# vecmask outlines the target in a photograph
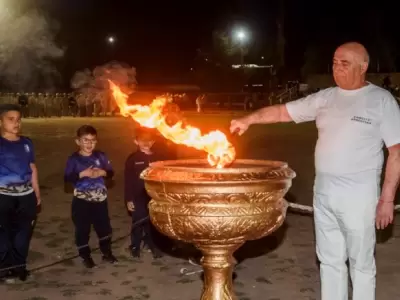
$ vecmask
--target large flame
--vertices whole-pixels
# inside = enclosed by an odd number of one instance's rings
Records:
[[[128,97],[116,84],[109,80],[110,85],[114,99],[119,108],[122,115],[126,117],[129,116],[144,127],[151,128],[155,128],[166,138],[177,144],[181,144],[202,150],[208,153],[208,161],[210,165],[218,168],[222,168],[232,163],[235,158],[236,153],[234,147],[227,139],[224,133],[218,130],[212,131],[202,136],[200,129],[188,125],[184,126],[181,120],[173,125],[167,125],[165,114],[163,116],[163,109],[168,102],[167,98],[163,97],[158,97],[153,100],[151,104],[146,106],[140,105],[128,105],[127,101]]]

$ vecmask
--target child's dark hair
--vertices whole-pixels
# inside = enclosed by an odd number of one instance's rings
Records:
[[[93,126],[89,125],[84,125],[80,127],[79,127],[77,131],[77,137],[79,138],[85,135],[90,135],[97,136],[97,131]]]
[[[21,107],[19,105],[15,104],[3,104],[1,105],[0,106],[0,116],[1,116],[5,113],[9,112],[10,111],[16,111],[20,113],[21,113]]]
[[[135,135],[136,139],[140,139],[144,137],[146,138],[150,138],[155,139],[155,131],[156,130],[143,127],[137,127],[135,130]]]

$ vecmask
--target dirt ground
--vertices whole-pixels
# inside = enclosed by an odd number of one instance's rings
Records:
[[[122,118],[57,118],[44,120],[24,120],[24,134],[32,138],[36,147],[37,164],[39,168],[43,207],[33,236],[29,258],[29,267],[33,276],[26,282],[0,286],[1,300],[56,300],[60,299],[97,300],[142,300],[146,299],[161,300],[195,300],[200,298],[202,283],[199,273],[188,276],[180,275],[180,269],[185,267],[194,271],[200,268],[191,265],[183,258],[166,256],[155,262],[148,253],[138,262],[131,261],[127,249],[129,242],[130,219],[125,211],[122,191],[123,167],[125,159],[134,148],[132,140],[134,125],[130,120]],[[314,248],[313,222],[311,216],[289,213],[285,225],[272,236],[247,244],[236,254],[241,263],[237,266],[234,286],[239,300],[268,300],[319,299],[319,277]],[[73,140],[76,128],[83,124],[91,124],[97,127],[99,132],[99,148],[108,153],[116,171],[115,184],[109,193],[110,214],[114,231],[114,251],[120,262],[114,266],[101,264],[101,254],[97,251],[92,255],[100,267],[89,271],[83,268],[78,258],[68,259],[76,255],[73,239],[73,228],[70,216],[71,195],[64,192],[63,171],[67,157],[75,148]],[[240,157],[247,158],[282,160],[287,161],[297,174],[287,198],[291,201],[309,205],[312,201],[313,167],[313,149],[315,144],[316,132],[312,124],[300,125],[291,125],[255,126],[244,137],[232,137]],[[377,246],[378,282],[378,299],[400,299],[400,292],[396,285],[400,280],[400,261],[397,257],[400,246],[400,232],[395,226],[391,240]],[[203,116],[189,116],[191,123],[205,130],[217,128],[227,131],[231,115],[209,115]],[[195,157],[203,154],[183,147],[180,151],[180,157]],[[93,233],[90,243],[96,248],[96,237]]]

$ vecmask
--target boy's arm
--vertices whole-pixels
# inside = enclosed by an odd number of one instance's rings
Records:
[[[32,173],[31,182],[37,201],[37,202],[38,207],[41,203],[40,187],[39,186],[38,171],[35,162],[35,153],[33,143],[28,137],[29,145],[30,143],[29,160],[30,166]]]
[[[80,177],[80,174],[76,172],[75,167],[75,163],[73,158],[71,157],[69,158],[68,158],[64,174],[64,181],[67,182],[74,184],[76,184],[78,181]]]
[[[114,172],[110,161],[107,156],[103,153],[100,152],[99,156],[98,157],[101,163],[101,166],[104,168],[94,168],[94,171],[93,178],[101,177],[105,177],[106,179],[110,179],[114,176]]]
[[[124,171],[124,198],[126,202],[133,202],[133,198],[134,192],[133,183],[135,171],[135,162],[133,157],[131,156],[130,155],[126,161]]]
[[[31,178],[32,187],[35,193],[37,201],[37,205],[40,205],[41,203],[41,199],[39,183],[38,175],[38,171],[36,166],[35,163],[30,163],[30,165],[32,172],[32,180]]]
[[[103,162],[105,167],[104,168],[104,174],[103,176],[107,179],[111,179],[114,175],[114,171],[112,167],[111,163],[107,156],[104,153],[103,158],[104,162]]]

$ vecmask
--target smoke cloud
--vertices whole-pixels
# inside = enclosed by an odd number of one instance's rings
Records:
[[[44,91],[49,92],[54,90],[60,78],[61,78],[55,66],[55,60],[62,58],[64,54],[64,50],[59,47],[55,41],[55,37],[58,27],[37,10],[33,8],[20,12],[10,9],[14,6],[10,3],[0,4],[8,7],[1,7],[0,18],[0,79],[3,86],[14,91]]]
[[[86,69],[85,70],[76,72],[71,81],[71,87],[81,94],[81,96],[77,98],[79,102],[85,101],[86,102],[81,104],[90,104],[94,102],[98,102],[105,106],[107,102],[114,106],[114,101],[108,101],[110,96],[110,92],[108,80],[111,80],[119,86],[123,92],[129,95],[133,93],[137,85],[136,76],[136,69],[127,64],[115,61],[113,61],[104,65],[96,67],[93,71]]]

